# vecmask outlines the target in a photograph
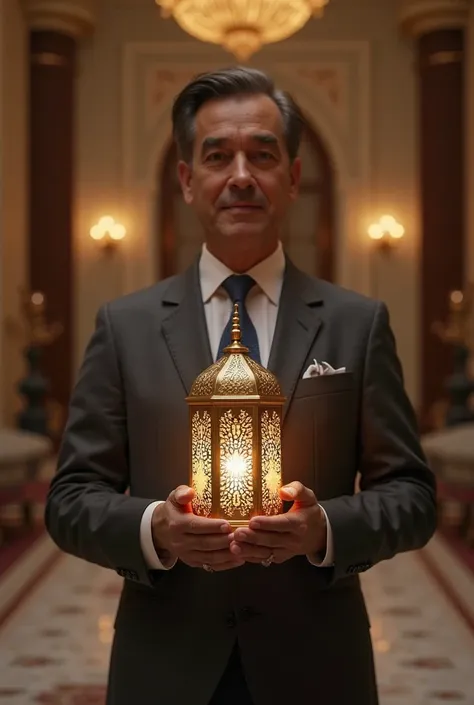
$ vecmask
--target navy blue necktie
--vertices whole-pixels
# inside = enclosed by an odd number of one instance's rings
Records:
[[[259,347],[256,329],[251,320],[245,305],[245,300],[250,290],[255,284],[254,279],[248,275],[230,275],[222,284],[232,301],[232,304],[239,303],[240,324],[242,336],[242,344],[249,348],[249,355],[252,359],[261,364]],[[231,344],[232,316],[232,311],[221,338],[217,360],[222,356],[224,348]]]

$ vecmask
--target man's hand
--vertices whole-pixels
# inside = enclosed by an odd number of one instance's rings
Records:
[[[190,566],[202,568],[206,563],[215,571],[222,571],[237,567],[244,564],[245,560],[231,553],[230,548],[230,537],[232,530],[230,526],[226,521],[195,516],[192,511],[191,503],[195,493],[191,487],[181,486],[171,492],[166,502],[162,503],[155,508],[152,519],[152,531],[155,548],[162,562],[166,563],[178,559]]]
[[[268,516],[256,517],[251,520],[248,528],[239,528],[234,531],[230,548],[233,555],[248,562],[259,563],[269,559],[272,554],[274,563],[282,563],[295,556],[302,555],[315,555],[326,550],[327,534],[327,528],[324,513],[318,503],[313,491],[298,482],[293,482],[280,490],[280,496],[285,501],[294,501],[293,506],[287,513],[275,516]]]

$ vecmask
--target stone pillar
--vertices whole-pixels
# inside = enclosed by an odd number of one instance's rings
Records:
[[[474,10],[471,10],[466,38],[466,92],[467,102],[465,134],[466,134],[467,175],[466,180],[466,203],[467,225],[467,250],[465,272],[466,280],[474,285],[474,127]],[[474,358],[473,360],[473,374],[474,372]]]
[[[447,317],[450,290],[464,288],[465,228],[465,112],[464,77],[465,70],[464,37],[469,11],[470,0],[401,0],[401,25],[416,41],[416,64],[418,92],[418,116],[421,216],[420,289],[421,314],[420,357],[419,362],[421,393],[420,423],[424,431],[432,425],[434,407],[445,395],[443,384],[452,369],[452,351],[433,334],[432,324]]]
[[[4,39],[5,15],[3,3],[0,1],[0,136],[1,140],[0,145],[0,189],[2,189],[5,176],[3,162],[3,115],[4,107],[3,103],[4,91],[4,82],[3,78],[4,66]],[[0,430],[3,424],[4,414],[5,379],[3,357],[3,340],[5,315],[4,311],[3,296],[0,294]],[[3,202],[0,202],[0,293],[3,294],[3,269],[2,262],[4,261],[3,226]]]
[[[74,308],[73,303],[74,270],[73,249],[74,143],[76,54],[79,38],[94,27],[96,0],[23,0],[26,17],[30,27],[30,88],[29,127],[30,151],[29,168],[30,172],[29,243],[29,284],[31,289],[45,293],[48,321],[62,323],[63,332],[57,341],[45,349],[43,370],[51,382],[51,400],[65,409],[68,403],[73,375]]]
[[[0,256],[0,394],[2,405],[2,425],[13,426],[21,404],[16,388],[17,381],[24,375],[24,359],[23,355],[24,335],[17,328],[21,318],[19,288],[27,285],[27,216],[28,204],[27,187],[28,173],[27,162],[28,156],[27,131],[28,77],[28,35],[21,0],[2,1],[1,6],[0,29],[1,45],[0,134],[0,237],[1,241]]]

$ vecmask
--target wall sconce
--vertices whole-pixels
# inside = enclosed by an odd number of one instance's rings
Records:
[[[192,504],[194,513],[200,516],[224,519],[233,527],[244,526],[255,516],[279,514],[284,509],[279,493],[282,481],[281,453],[281,432],[282,410],[285,399],[282,395],[280,386],[274,375],[247,356],[249,351],[242,343],[238,307],[235,303],[230,345],[225,348],[223,357],[200,374],[194,382],[187,400],[190,416],[190,484],[196,493]]]
[[[126,235],[126,228],[121,224],[116,222],[112,216],[103,216],[90,230],[90,235],[92,239],[100,243],[100,245],[105,253],[109,255],[113,253],[116,249],[119,241],[123,240]]]
[[[392,215],[383,215],[380,219],[378,223],[373,223],[368,229],[369,236],[375,243],[379,251],[386,253],[390,252],[397,243],[405,235],[405,229]]]
[[[369,273],[370,279],[370,295],[376,298],[378,295],[376,264],[376,255],[388,256],[403,237],[405,233],[405,229],[392,215],[383,215],[378,222],[371,224],[368,229],[368,234],[374,245],[374,249],[371,253],[369,264],[370,269]]]

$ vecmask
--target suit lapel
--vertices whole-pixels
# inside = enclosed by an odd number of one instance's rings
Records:
[[[310,351],[322,324],[317,309],[323,302],[321,293],[318,289],[318,282],[302,273],[287,259],[284,282],[281,295],[275,332],[272,344],[268,367],[277,377],[281,385],[283,393],[286,397],[286,401],[283,412],[283,420],[288,410],[298,381],[304,373],[304,366]]]
[[[322,322],[317,310],[324,301],[318,286],[318,282],[303,273],[287,260],[275,332],[272,344],[268,367],[277,376],[286,399],[283,415],[285,418],[298,381],[304,373],[304,366],[312,346],[319,332]],[[199,275],[199,257],[185,273],[172,279],[163,297],[162,305],[170,310],[162,324],[163,336],[187,394],[197,376],[213,362],[202,299]]]
[[[163,306],[168,307],[171,311],[162,324],[163,334],[170,353],[187,394],[189,394],[192,385],[197,376],[213,362],[203,304],[199,276],[199,257],[193,265],[183,274],[172,280],[163,298]]]

